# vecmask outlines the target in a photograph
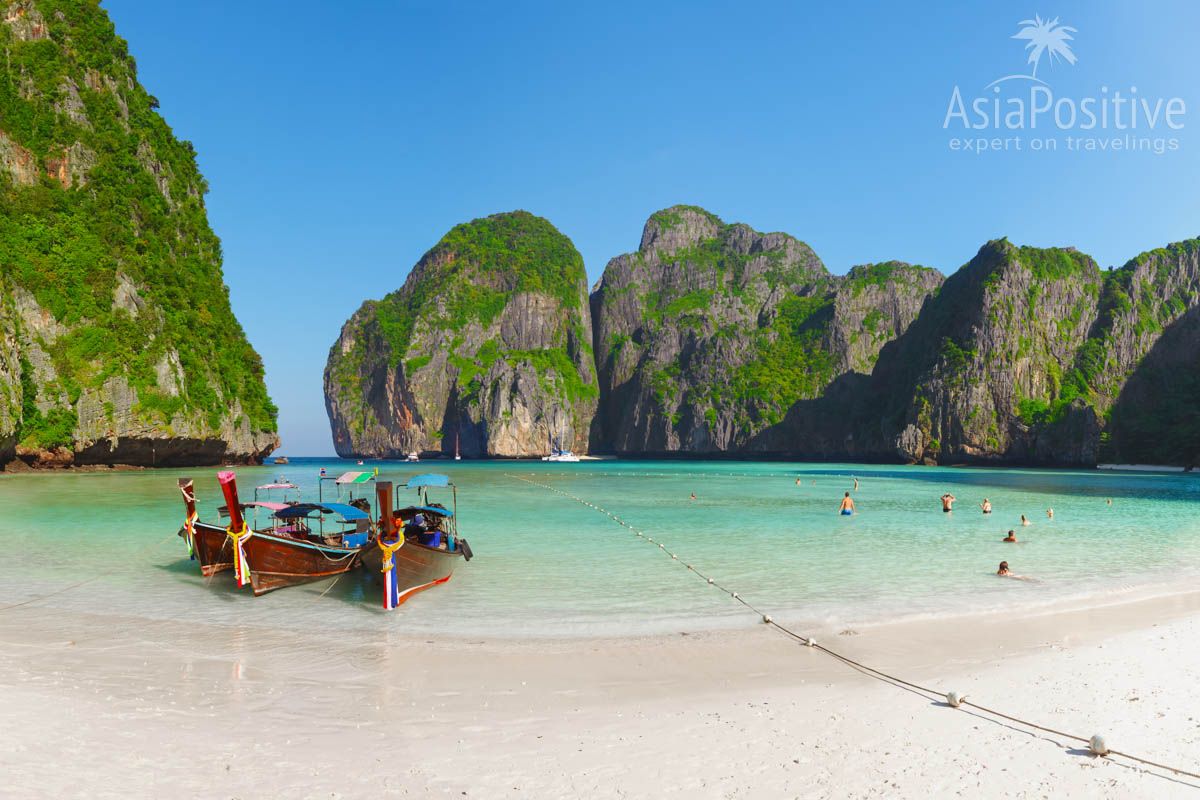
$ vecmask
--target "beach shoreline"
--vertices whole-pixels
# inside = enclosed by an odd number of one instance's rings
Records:
[[[181,796],[358,796],[380,788],[405,796],[523,797],[528,796],[919,796],[922,784],[998,797],[1052,785],[1058,795],[1108,788],[1126,796],[1168,796],[1189,788],[1172,780],[1071,752],[1076,746],[955,712],[866,675],[763,626],[749,630],[601,639],[441,639],[359,631],[313,633],[71,614],[33,606],[0,614],[0,696],[11,735],[0,749],[0,766],[23,797],[108,796],[173,788]],[[985,705],[1083,736],[1105,731],[1115,747],[1186,767],[1200,735],[1200,723],[1187,715],[1196,700],[1200,591],[1105,606],[1026,615],[912,621],[866,628],[848,636],[828,630],[818,641],[852,658],[930,687],[963,692]],[[1020,771],[1030,783],[1004,784],[1003,769]],[[353,776],[336,764],[357,752]],[[883,748],[864,763],[865,748]]]

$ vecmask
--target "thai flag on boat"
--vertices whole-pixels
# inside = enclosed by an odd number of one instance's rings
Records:
[[[383,573],[384,581],[384,595],[383,606],[385,610],[390,610],[396,608],[399,604],[399,591],[394,569],[390,569]]]

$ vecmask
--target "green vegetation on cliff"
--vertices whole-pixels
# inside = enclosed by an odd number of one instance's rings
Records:
[[[833,309],[833,298],[829,296],[789,296],[780,303],[775,317],[769,326],[760,329],[753,335],[757,356],[734,371],[730,384],[732,398],[740,404],[748,404],[762,409],[758,423],[772,425],[781,421],[788,408],[797,401],[817,397],[836,375],[835,359],[825,344]]]
[[[583,449],[597,399],[584,262],[570,240],[546,220],[523,210],[493,215],[455,226],[420,259],[400,288],[378,301],[368,301],[348,322],[330,353],[325,375],[327,405],[339,454],[385,455],[442,448],[451,429],[467,454],[532,455],[543,452],[550,438],[570,437],[572,446]]]
[[[40,337],[57,379],[39,388],[42,399],[57,404],[50,412],[25,413],[20,437],[29,447],[69,445],[75,404],[84,390],[100,388],[111,376],[123,376],[138,393],[139,415],[166,428],[179,411],[218,427],[236,399],[253,431],[275,431],[276,410],[265,390],[262,364],[233,315],[221,273],[221,246],[208,224],[202,199],[208,187],[197,170],[192,143],[178,140],[156,110],[158,103],[137,83],[135,63],[104,12],[95,1],[41,0],[11,4],[9,24],[0,24],[0,41],[7,55],[0,79],[0,244],[10,284],[26,291],[63,327],[61,335]],[[183,377],[177,392],[164,391],[157,376],[174,350]],[[38,387],[23,381],[27,411]]]
[[[511,293],[528,292],[544,294],[559,300],[564,308],[573,308],[579,301],[580,282],[587,283],[582,258],[570,240],[546,220],[522,210],[482,218],[454,226],[422,259],[407,285],[378,302],[378,319],[391,349],[393,367],[408,351],[417,319],[433,317],[448,330],[457,331],[473,320],[487,327],[503,309]],[[445,314],[438,314],[433,298],[445,306]]]

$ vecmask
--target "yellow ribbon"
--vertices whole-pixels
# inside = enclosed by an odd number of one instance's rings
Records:
[[[383,551],[381,572],[385,573],[394,569],[394,553],[404,545],[404,539],[401,535],[397,540],[395,544],[388,544],[380,537],[377,541],[378,547]]]
[[[243,525],[241,531],[235,533],[230,526],[226,531],[227,535],[233,540],[234,548],[234,566],[236,579],[239,587],[245,586],[249,581],[249,577],[245,554],[243,548],[244,541],[251,537],[254,533],[249,528],[248,524],[243,518]]]

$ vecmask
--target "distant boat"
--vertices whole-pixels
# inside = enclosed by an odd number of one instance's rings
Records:
[[[289,464],[289,458],[280,456],[275,458],[273,463],[277,465],[285,465]]]
[[[552,442],[551,449],[549,456],[543,456],[541,460],[547,462],[563,462],[572,463],[579,462],[580,458],[569,449],[561,448],[561,442],[558,438]],[[565,435],[565,428],[563,432]]]
[[[419,454],[416,452],[411,452],[407,454],[405,461],[410,462],[420,462]]]

